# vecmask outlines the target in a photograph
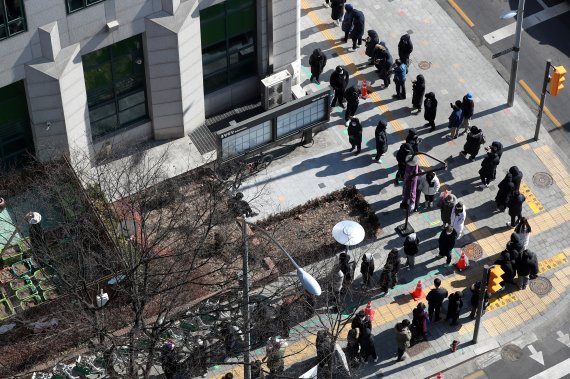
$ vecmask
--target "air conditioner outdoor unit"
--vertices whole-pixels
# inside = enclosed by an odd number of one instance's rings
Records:
[[[291,75],[286,69],[261,80],[261,89],[262,103],[265,110],[267,110],[288,102],[292,100],[291,81]]]

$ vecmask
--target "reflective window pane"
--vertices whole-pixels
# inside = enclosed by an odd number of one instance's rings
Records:
[[[7,18],[8,21],[12,21],[23,17],[24,16],[22,7],[21,0],[4,0],[5,7]]]
[[[67,7],[68,13],[69,13],[80,10],[94,4],[103,2],[105,0],[66,0],[67,2]]]
[[[0,40],[19,33],[26,31],[26,23],[23,4],[23,0],[2,0],[0,3]]]

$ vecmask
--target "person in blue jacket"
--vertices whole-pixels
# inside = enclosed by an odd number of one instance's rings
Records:
[[[393,95],[393,98],[400,99],[406,99],[406,92],[405,83],[407,75],[407,68],[406,64],[399,59],[397,59],[395,63],[394,76],[394,81],[396,88],[396,94]]]
[[[450,130],[450,134],[446,137],[449,139],[456,139],[458,135],[458,131],[463,122],[463,118],[462,103],[459,99],[454,104],[450,103],[451,109],[452,107],[452,112],[449,117],[449,122],[448,127]]]

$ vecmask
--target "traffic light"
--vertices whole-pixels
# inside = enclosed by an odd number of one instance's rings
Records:
[[[487,292],[492,294],[497,292],[503,288],[501,284],[503,281],[502,276],[504,273],[500,266],[496,265],[490,268],[487,286]]]
[[[567,71],[563,66],[556,66],[550,80],[550,92],[551,96],[557,96],[564,88],[565,75]]]

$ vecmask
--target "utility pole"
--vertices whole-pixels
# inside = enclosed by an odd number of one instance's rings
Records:
[[[545,76],[544,77],[539,108],[536,125],[534,137],[534,141],[537,141],[539,138],[539,134],[545,101],[547,89],[548,84],[550,75],[550,69],[552,65],[551,61],[549,58],[546,62]]]
[[[509,107],[513,106],[517,78],[517,74],[522,31],[522,27],[524,15],[524,10],[525,0],[519,0],[517,13],[516,14],[517,19],[516,23],[515,44],[513,48],[513,53],[511,69],[509,84],[509,89],[507,103]]]
[[[484,266],[482,281],[481,279],[481,284],[479,290],[479,295],[475,325],[474,329],[472,343],[476,344],[477,342],[481,319],[483,311],[485,299],[485,295],[487,290],[488,275],[491,268],[487,265]]]

